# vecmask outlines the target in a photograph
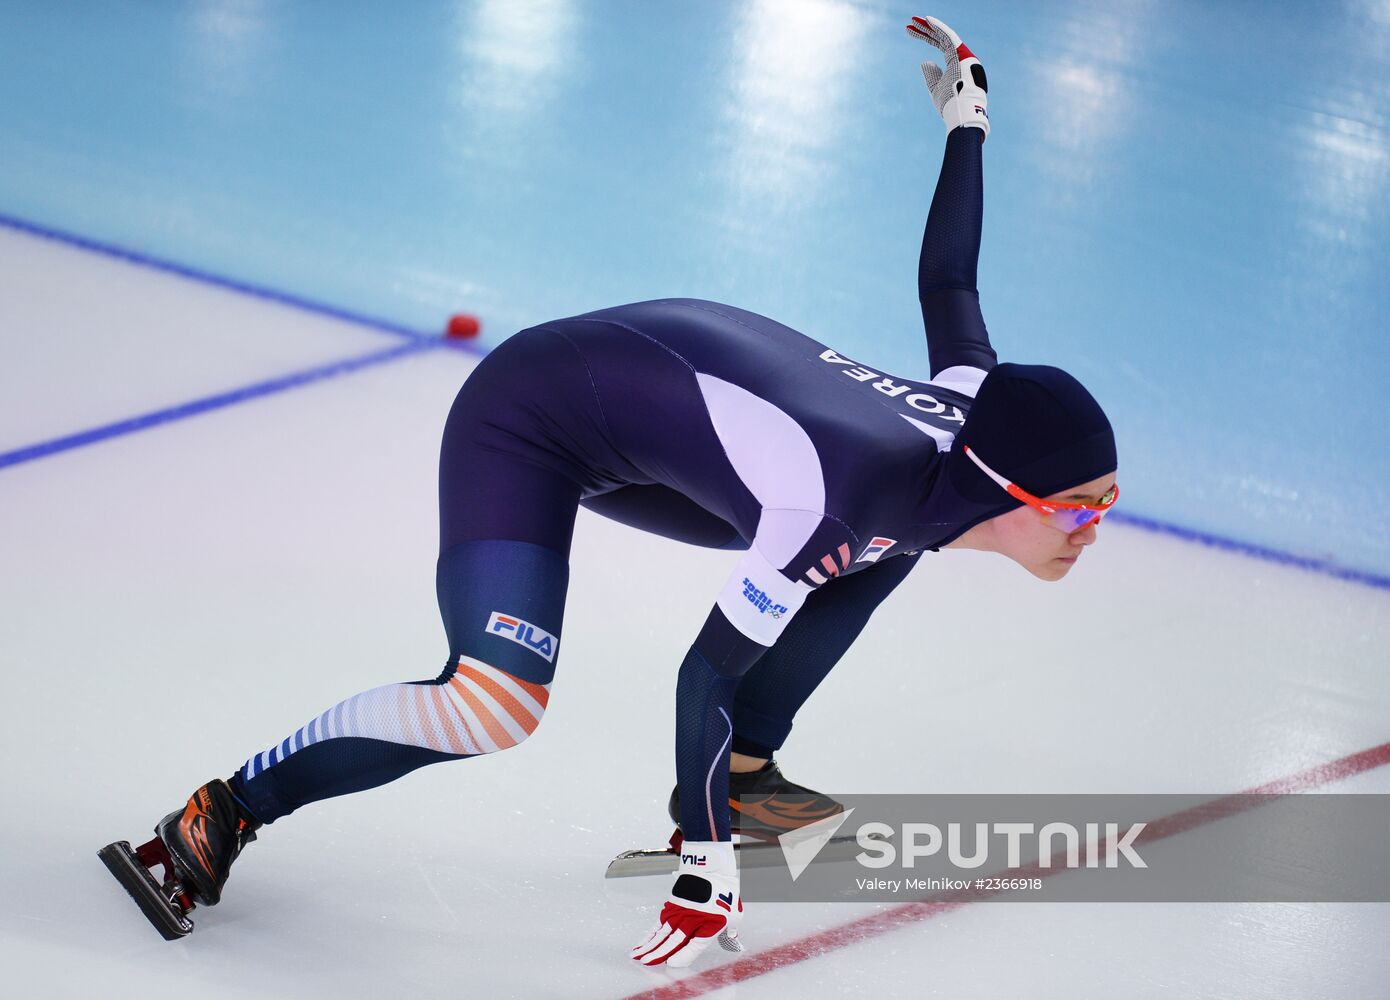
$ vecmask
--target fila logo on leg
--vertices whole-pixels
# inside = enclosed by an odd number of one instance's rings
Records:
[[[874,537],[855,562],[877,562],[882,555],[896,543],[894,539],[883,537]]]
[[[490,617],[486,629],[488,633],[508,639],[524,646],[543,658],[548,662],[553,662],[558,648],[558,638],[543,630],[515,616],[506,615],[499,612],[493,612]]]

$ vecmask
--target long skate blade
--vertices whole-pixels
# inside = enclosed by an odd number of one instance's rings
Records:
[[[128,841],[111,843],[98,851],[97,855],[135,902],[145,916],[165,940],[178,940],[194,930],[194,923],[168,901],[161,887],[154,879],[149,870],[139,862]]]
[[[664,874],[674,874],[678,866],[678,853],[668,849],[633,850],[622,853],[609,863],[604,878],[620,878]],[[740,868],[765,867],[785,864],[784,856],[777,842],[745,841],[733,845]],[[849,859],[863,849],[852,835],[830,839],[817,857],[817,863]]]
[[[629,850],[619,855],[610,862],[605,873],[605,878],[620,878],[674,873],[678,865],[678,855],[669,849],[649,849],[647,850]]]

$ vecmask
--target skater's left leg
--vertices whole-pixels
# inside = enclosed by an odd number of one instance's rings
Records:
[[[233,791],[259,822],[271,822],[310,802],[379,786],[427,764],[492,753],[515,746],[535,731],[545,710],[556,663],[568,578],[568,556],[579,499],[581,471],[564,455],[549,448],[556,418],[531,403],[536,370],[549,373],[549,404],[563,414],[567,428],[591,427],[600,421],[585,365],[566,341],[544,331],[516,335],[484,360],[461,388],[446,420],[440,454],[440,552],[436,569],[436,590],[450,650],[443,672],[435,678],[375,688],[342,701],[248,761],[229,782]]]
[[[568,574],[568,562],[555,550],[512,540],[481,540],[458,545],[440,556],[436,581],[452,654],[443,672],[436,678],[375,688],[342,701],[305,724],[277,744],[250,758],[228,784],[258,822],[269,823],[308,803],[381,785],[428,764],[496,752],[514,747],[535,732],[547,707],[558,648]]]
[[[573,433],[602,424],[585,364],[563,338],[543,332],[517,335],[483,361],[458,394],[445,427],[440,466],[441,548],[436,583],[451,653],[443,673],[432,679],[378,687],[342,701],[245,763],[228,781],[210,781],[158,825],[156,839],[132,851],[124,841],[103,848],[103,860],[165,936],[187,934],[192,903],[217,903],[231,863],[258,827],[313,801],[381,785],[429,763],[492,753],[519,744],[535,731],[545,711],[556,661],[568,574],[568,554],[579,497],[586,489],[575,461],[555,445],[557,427]],[[547,372],[547,409],[533,402],[535,371]],[[150,870],[165,867],[164,883],[154,882]]]

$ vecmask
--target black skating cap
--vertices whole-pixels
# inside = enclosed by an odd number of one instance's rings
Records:
[[[966,444],[990,467],[1034,495],[1043,497],[1100,477],[1118,469],[1113,429],[1098,402],[1073,376],[1055,367],[1001,363],[991,370],[982,383],[948,461],[949,475],[961,495],[983,504],[1010,498],[1009,508],[1019,506],[963,454]]]

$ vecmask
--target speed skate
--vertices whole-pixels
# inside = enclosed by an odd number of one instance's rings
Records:
[[[165,940],[176,940],[189,934],[195,927],[188,915],[195,907],[191,894],[182,881],[164,843],[157,836],[133,850],[128,841],[119,841],[107,845],[97,852],[98,856]],[[155,866],[163,866],[163,876],[158,882],[152,873]]]
[[[683,838],[678,828],[671,836],[669,847],[659,849],[638,849],[626,851],[614,858],[606,868],[605,879],[655,875],[672,875],[677,870]],[[740,869],[770,867],[785,863],[780,842],[755,839],[746,839],[733,845]],[[823,863],[848,860],[864,849],[854,835],[831,837],[816,857],[817,863]]]

